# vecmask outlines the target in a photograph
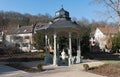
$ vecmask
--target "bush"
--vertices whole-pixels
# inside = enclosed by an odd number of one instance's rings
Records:
[[[0,55],[3,55],[7,53],[3,50],[5,49],[0,48]]]
[[[40,62],[39,64],[36,65],[38,66],[36,66],[39,71],[42,71],[43,70],[43,66]]]
[[[89,70],[89,65],[87,64],[83,64],[83,66],[86,72],[87,71]]]

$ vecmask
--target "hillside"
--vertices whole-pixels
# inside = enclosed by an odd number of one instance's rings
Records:
[[[39,15],[23,14],[16,12],[6,12],[0,11],[0,28],[10,27],[14,27],[18,25],[18,24],[21,25],[30,25],[36,23],[36,22],[45,23],[49,22],[52,18],[49,14],[43,15],[39,14]]]

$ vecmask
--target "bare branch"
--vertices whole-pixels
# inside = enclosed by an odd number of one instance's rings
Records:
[[[114,2],[111,0],[108,1],[112,2],[110,3],[114,5]]]
[[[116,10],[114,7],[114,3],[112,2],[111,4],[105,0],[104,1],[106,5],[114,10]],[[110,0],[110,1],[111,1],[112,0]]]
[[[98,3],[105,5],[107,10],[111,10],[111,12],[109,13],[113,14],[114,12],[114,15],[109,16],[112,18],[114,18],[112,17],[116,15],[117,17],[114,17],[115,20],[117,18],[118,24],[120,27],[120,0],[96,0],[96,2],[100,2]]]

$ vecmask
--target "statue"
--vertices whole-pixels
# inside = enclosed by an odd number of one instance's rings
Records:
[[[65,60],[66,56],[66,54],[64,50],[64,48],[62,52],[61,51],[61,56],[62,60]]]

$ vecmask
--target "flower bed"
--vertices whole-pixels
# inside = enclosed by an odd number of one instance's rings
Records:
[[[97,67],[94,67],[89,70],[89,72],[91,72],[97,74],[98,74],[109,77],[120,77],[120,63],[116,63],[118,64],[105,64],[101,66]]]

